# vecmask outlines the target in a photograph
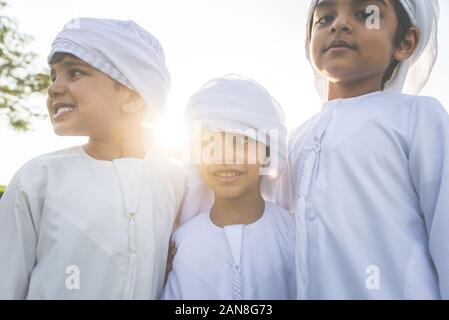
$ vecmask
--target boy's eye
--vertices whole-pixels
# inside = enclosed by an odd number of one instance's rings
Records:
[[[249,140],[247,136],[238,136],[236,137],[235,138],[234,143],[237,145],[247,145]]]
[[[232,145],[237,146],[248,145],[249,143],[249,138],[246,136],[236,136],[230,135],[232,136],[228,136],[223,139],[220,144],[216,144],[216,143],[214,139],[207,140],[207,139],[202,140],[201,143],[202,148],[211,147],[218,147],[219,145],[223,145],[227,142],[232,142]]]
[[[202,148],[206,148],[207,147],[213,143],[213,141],[207,140],[202,140],[201,142],[201,146]]]
[[[374,12],[369,12],[368,14],[365,10],[361,10],[356,13],[356,17],[361,20],[364,21],[366,21],[370,16],[374,14]]]
[[[328,23],[332,21],[333,17],[332,15],[325,15],[318,19],[317,24],[319,24],[323,25]]]
[[[76,77],[81,75],[85,75],[85,73],[78,69],[71,69],[69,72],[70,77]]]

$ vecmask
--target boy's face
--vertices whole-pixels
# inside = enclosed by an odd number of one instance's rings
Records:
[[[86,136],[101,138],[109,136],[113,134],[121,115],[121,106],[125,98],[125,90],[119,90],[116,83],[106,75],[81,60],[69,55],[64,55],[63,59],[51,65],[51,73],[52,83],[48,89],[48,93],[47,108],[56,134],[61,135]]]
[[[353,82],[368,79],[372,79],[380,84],[385,73],[392,60],[395,51],[394,40],[398,25],[398,21],[392,0],[320,0],[317,5],[313,17],[309,50],[313,67],[331,82]],[[375,5],[379,10],[379,15],[371,16],[366,10],[369,5]],[[369,23],[378,21],[379,28],[368,24],[367,19]]]
[[[221,141],[219,142],[214,139],[210,139],[211,136],[218,136],[205,133],[202,139],[202,149],[206,148],[220,153],[221,157],[214,157],[214,160],[203,161],[199,168],[202,179],[214,192],[216,196],[227,199],[238,198],[252,191],[260,191],[260,169],[262,165],[267,159],[265,145],[245,136],[225,133],[221,133]]]

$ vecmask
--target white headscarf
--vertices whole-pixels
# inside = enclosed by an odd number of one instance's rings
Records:
[[[162,46],[156,38],[134,22],[108,19],[78,18],[67,23],[53,42],[51,52],[48,57],[49,64],[55,53],[70,53],[132,90],[138,92],[154,116],[159,116],[165,111],[167,94],[170,88],[170,75],[165,64],[165,57]]]
[[[196,93],[190,99],[185,114],[185,120],[189,123],[196,121],[201,121],[202,127],[206,129],[214,129],[227,132],[235,132],[239,133],[261,130],[266,130],[268,134],[270,130],[276,130],[278,135],[276,145],[271,145],[271,151],[279,155],[283,163],[285,163],[286,155],[286,138],[287,130],[285,126],[285,115],[280,105],[269,93],[266,89],[256,82],[243,76],[235,74],[231,74],[220,78],[214,79],[208,82]],[[260,141],[261,137],[253,137],[251,138],[257,139],[262,143],[267,144],[265,139]]]
[[[439,14],[439,5],[438,0],[398,0],[406,11],[413,25],[420,30],[420,37],[418,46],[412,56],[398,65],[391,78],[385,85],[384,91],[410,94],[414,95],[418,94],[424,87],[428,80],[436,60],[438,52],[438,44],[437,37]],[[315,85],[318,92],[323,101],[328,101],[328,81],[321,75],[315,71]],[[309,9],[307,23],[307,32],[317,4],[319,0],[312,0]],[[307,49],[307,56],[310,61],[309,53]]]
[[[188,126],[197,121],[201,121],[201,128],[225,132],[246,134],[252,138],[270,147],[270,157],[278,156],[277,167],[273,169],[280,173],[286,166],[286,154],[287,150],[286,139],[287,132],[284,113],[280,105],[269,93],[266,89],[256,82],[240,75],[233,74],[209,81],[196,93],[192,96],[185,112],[185,119]],[[188,179],[188,187],[189,191],[183,207],[181,221],[185,222],[200,212],[210,209],[213,204],[213,193],[201,180],[195,166],[189,166]],[[263,176],[261,190],[265,200],[272,200],[273,196],[272,192],[276,176]],[[267,139],[259,135],[250,135],[257,130],[265,130],[268,135]],[[276,136],[269,136],[275,131]],[[270,146],[270,141],[276,142]]]

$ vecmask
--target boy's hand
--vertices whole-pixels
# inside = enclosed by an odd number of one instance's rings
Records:
[[[176,245],[174,241],[170,241],[169,246],[167,261],[166,270],[166,281],[168,276],[168,275],[172,270],[173,258],[174,260],[175,255],[177,250]]]

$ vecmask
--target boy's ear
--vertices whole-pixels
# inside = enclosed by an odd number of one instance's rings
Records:
[[[415,27],[411,27],[407,33],[399,46],[396,50],[393,57],[395,61],[401,62],[409,58],[414,52],[417,48],[419,43],[420,38],[420,34],[419,30]]]
[[[129,93],[124,102],[122,106],[122,111],[126,114],[133,114],[138,113],[145,108],[145,104],[143,100],[138,93],[134,92],[135,91],[128,90]]]

